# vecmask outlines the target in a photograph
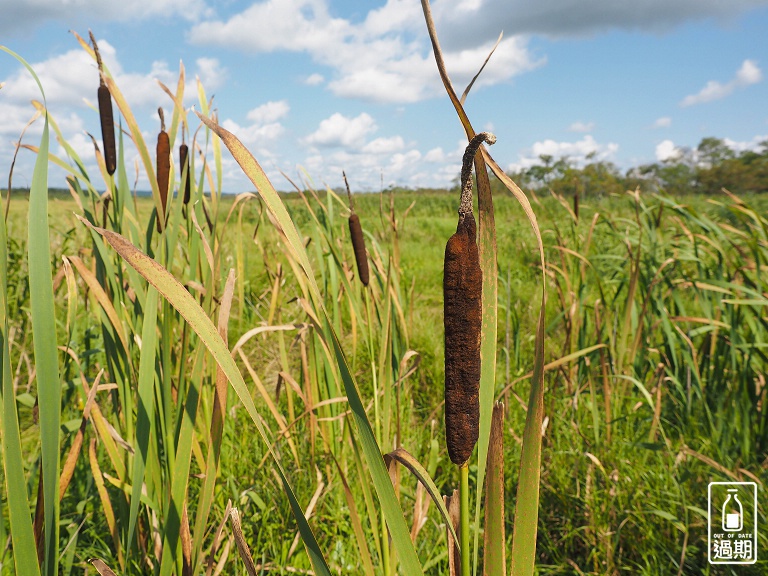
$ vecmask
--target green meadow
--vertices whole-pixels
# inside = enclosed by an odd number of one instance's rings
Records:
[[[764,197],[634,195],[628,193],[583,199],[577,223],[567,202],[549,195],[533,202],[544,238],[548,266],[542,482],[537,552],[538,573],[670,573],[706,573],[706,494],[709,481],[765,479],[766,300],[762,268],[766,254]],[[374,389],[383,397],[378,413],[392,440],[423,461],[443,494],[457,486],[445,448],[443,424],[442,257],[445,239],[454,231],[457,191],[396,191],[355,195],[355,206],[370,244],[379,291],[396,278],[389,328],[380,319],[353,321],[347,289],[359,294],[346,222],[345,201],[332,193],[284,194],[283,200],[307,245],[357,381],[373,418]],[[305,339],[307,316],[301,305],[302,292],[258,198],[235,207],[236,225],[225,225],[235,200],[224,196],[219,207],[221,234],[214,261],[218,284],[223,286],[230,268],[237,270],[229,324],[230,345],[254,327],[267,329],[244,345],[246,362],[238,361],[262,421],[278,447],[299,502],[315,504],[307,516],[333,573],[364,572],[346,488],[364,517],[368,497],[358,478],[355,445],[330,423],[345,410],[309,419],[298,395],[323,365]],[[245,538],[257,563],[276,573],[312,568],[301,546],[295,546],[296,525],[279,481],[268,464],[266,446],[237,399],[229,396],[223,425],[219,474],[210,501],[210,525],[200,542],[201,559],[213,558],[224,574],[244,571],[228,533],[215,534],[229,501],[240,510]],[[540,294],[535,241],[514,198],[499,192],[494,198],[498,243],[499,298],[496,395],[505,401],[505,500],[514,504]],[[110,364],[107,320],[93,291],[78,273],[67,272],[64,258],[80,257],[87,270],[97,273],[89,232],[74,216],[80,209],[74,200],[58,194],[50,199],[50,239],[57,332],[62,381],[61,446],[63,461],[75,440],[86,399],[79,378],[92,383]],[[114,525],[124,531],[131,512],[103,446],[96,446],[96,460],[107,481],[98,482],[84,449],[60,508],[62,566],[78,574],[92,557],[104,558],[119,573],[147,573],[162,526],[151,526],[161,502],[143,501],[137,522],[138,548],[120,565],[99,483],[113,507]],[[28,199],[18,192],[11,198],[8,222],[9,335],[28,492],[33,502],[40,457],[26,250]],[[395,476],[400,501],[426,573],[447,574],[445,524],[406,470]],[[195,370],[194,345],[181,322],[166,341],[158,325],[158,355],[172,358],[171,393]],[[178,407],[158,397],[146,482],[169,482],[161,427],[178,425]],[[196,426],[189,474],[188,512],[193,518],[203,489],[208,428]],[[384,396],[374,381],[382,370],[406,371],[385,419]],[[105,419],[121,423],[115,390],[106,390],[95,397]],[[366,340],[384,338],[388,329],[393,332],[387,353],[372,359]],[[376,572],[375,524],[360,520]],[[153,212],[152,199],[134,200],[140,221]],[[210,365],[201,370],[201,389],[214,387],[215,373]],[[325,435],[337,437],[339,454],[328,454]],[[88,426],[84,446],[100,433]],[[133,306],[128,287],[122,316]],[[4,571],[14,572],[6,549]],[[270,326],[293,326],[284,332],[269,331]],[[506,513],[509,536],[515,517]],[[202,397],[201,412],[213,410]]]

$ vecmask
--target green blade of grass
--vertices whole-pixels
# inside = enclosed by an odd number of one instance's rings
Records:
[[[266,430],[257,412],[249,391],[224,341],[208,316],[190,293],[164,268],[117,233],[93,226],[84,219],[80,218],[82,222],[103,236],[116,251],[133,267],[177,310],[195,332],[211,353],[214,359],[224,372],[266,445],[275,465],[295,516],[314,569],[317,574],[330,576],[330,570],[326,564],[316,540],[282,468],[279,456],[275,452]]]

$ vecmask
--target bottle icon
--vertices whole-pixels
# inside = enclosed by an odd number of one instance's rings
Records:
[[[728,495],[722,507],[722,530],[729,532],[738,532],[742,530],[743,526],[743,508],[741,503],[738,498],[737,489],[728,489]]]

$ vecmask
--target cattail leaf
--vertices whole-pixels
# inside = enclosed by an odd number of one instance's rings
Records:
[[[92,564],[100,576],[116,576],[115,572],[110,569],[107,564],[100,559],[91,559],[89,562]]]
[[[80,275],[86,283],[91,292],[99,303],[106,314],[122,345],[127,355],[130,351],[127,339],[122,324],[119,319],[116,311],[109,297],[106,293],[96,277],[78,256],[70,256],[68,259],[75,267]]]
[[[142,327],[141,339],[142,343],[138,379],[138,412],[136,424],[136,435],[134,449],[134,464],[131,479],[133,489],[131,494],[127,549],[130,551],[138,516],[138,512],[149,446],[151,430],[154,426],[155,398],[155,365],[157,334],[157,315],[158,293],[156,289],[150,288],[147,292],[143,308],[144,315]]]
[[[345,499],[349,510],[350,518],[360,554],[362,563],[366,576],[374,576],[375,572],[369,550],[367,539],[363,530],[353,493],[350,488],[345,475],[336,457],[331,454],[344,489]]]
[[[445,503],[442,495],[427,471],[409,452],[402,448],[398,449],[386,455],[403,465],[414,474],[418,481],[422,484],[437,507],[444,520],[449,531],[456,544],[456,548],[460,551],[459,539],[455,531],[454,524]]]
[[[13,553],[12,561],[16,574],[27,574],[33,576],[40,575],[26,482],[24,460],[22,453],[19,423],[11,366],[10,351],[7,284],[8,278],[8,255],[7,232],[5,218],[0,217],[0,355],[2,355],[2,384],[0,391],[2,398],[2,418],[0,422],[2,449],[2,457],[8,513]],[[1,45],[0,49],[14,57],[27,68],[37,83],[42,94],[42,88],[35,73],[24,59]],[[47,170],[47,157],[44,162],[39,155],[35,168],[36,173],[40,162],[40,171]],[[43,139],[47,140],[47,123],[43,133]],[[41,142],[41,149],[44,143],[47,150],[47,142]]]
[[[506,576],[506,552],[504,492],[504,448],[503,439],[504,405],[500,403],[495,403],[493,411],[487,466],[485,500],[484,542],[484,567],[483,572],[484,576]]]
[[[253,560],[251,552],[243,534],[239,511],[235,506],[230,511],[230,518],[235,542],[240,556],[245,566],[248,576],[258,576],[258,572],[255,564]]]
[[[41,470],[43,485],[45,540],[43,548],[43,572],[50,576],[58,574],[59,501],[58,497],[60,464],[59,432],[61,404],[61,385],[58,366],[58,356],[52,278],[48,216],[48,168],[49,126],[46,112],[39,153],[34,167],[29,200],[28,246],[29,280],[35,367],[39,407],[42,463]]]
[[[118,558],[120,565],[124,566],[123,554],[114,512],[104,481],[104,477],[100,469],[96,452],[96,438],[92,438],[89,445],[88,457],[93,479],[101,502],[101,511],[109,529]]]
[[[298,524],[314,569],[317,574],[330,575],[330,571],[283,470],[280,459],[272,446],[266,429],[256,409],[248,389],[223,339],[205,312],[190,293],[164,268],[154,260],[139,250],[123,237],[115,232],[94,226],[78,216],[82,222],[104,237],[111,246],[171,304],[187,322],[210,352],[227,377],[251,419],[254,423],[272,458]]]

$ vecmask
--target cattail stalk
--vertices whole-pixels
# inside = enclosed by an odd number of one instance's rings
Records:
[[[162,108],[158,108],[158,112],[161,122],[161,128],[158,136],[156,150],[156,164],[157,180],[160,196],[161,212],[157,214],[157,229],[158,233],[162,232],[166,224],[165,216],[167,208],[167,202],[170,172],[170,146],[169,137],[165,129],[164,113]]]
[[[104,81],[103,62],[93,33],[89,31],[90,38],[94,49],[100,76],[100,82],[97,92],[97,96],[106,169],[109,175],[113,175],[116,169],[116,150],[113,111],[111,97],[110,93]]]
[[[354,207],[350,189],[345,172],[343,172],[344,179],[349,200],[350,215],[349,220],[349,229],[359,277],[362,284],[367,287],[369,283],[369,269],[367,260],[365,243],[361,225],[358,215],[354,211]]]
[[[469,530],[469,497],[468,462],[479,437],[479,386],[481,370],[480,347],[482,312],[482,271],[479,258],[476,224],[472,209],[472,163],[479,147],[484,141],[493,144],[496,140],[494,135],[484,132],[477,135],[471,140],[464,153],[461,176],[461,193],[457,231],[447,242],[444,263],[445,395],[446,439],[450,460],[460,468],[460,535],[462,576],[470,575]]]

